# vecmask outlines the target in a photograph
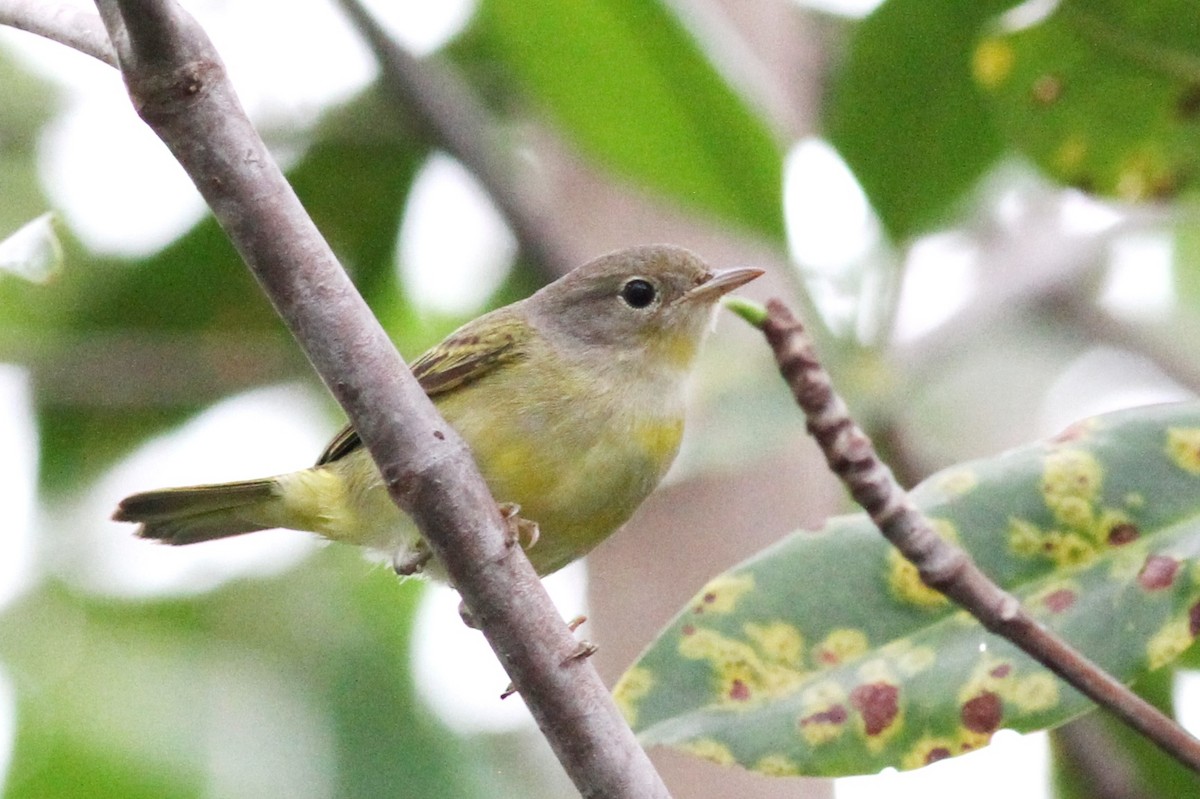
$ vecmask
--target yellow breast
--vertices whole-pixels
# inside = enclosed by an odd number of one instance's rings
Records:
[[[563,369],[556,375],[522,375],[523,365],[515,364],[493,377],[489,376],[438,399],[437,407],[467,442],[496,500],[521,505],[520,515],[539,524],[540,538],[528,554],[539,573],[548,574],[586,553],[625,522],[666,473],[678,450],[683,426],[681,387],[672,383],[653,392],[613,390],[604,379]]]

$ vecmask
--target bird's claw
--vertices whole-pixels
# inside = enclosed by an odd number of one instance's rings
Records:
[[[598,646],[586,640],[579,640],[574,650],[561,662],[560,666],[565,666],[572,662],[588,658],[598,651]],[[588,619],[585,615],[579,615],[567,622],[568,629],[573,633]],[[510,683],[500,696],[502,700],[518,692],[515,685]]]
[[[507,502],[499,505],[501,515],[507,527],[507,537],[506,542],[511,546],[522,543],[523,538],[526,542],[523,547],[527,550],[533,547],[537,542],[540,536],[540,529],[537,522],[519,516],[520,504]]]
[[[396,552],[393,556],[392,566],[396,574],[403,577],[407,577],[419,574],[424,570],[424,566],[430,561],[432,554],[422,540],[413,548],[409,550]]]
[[[579,640],[576,648],[568,657],[564,659],[561,665],[565,665],[573,661],[585,659],[590,657],[598,651],[598,645],[584,639]],[[573,633],[588,619],[585,615],[579,615],[567,622],[568,629]]]

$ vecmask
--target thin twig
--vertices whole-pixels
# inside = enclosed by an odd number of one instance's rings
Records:
[[[831,469],[839,476],[888,541],[916,566],[923,581],[972,614],[986,629],[1010,641],[1094,701],[1106,708],[1192,770],[1200,772],[1200,742],[1163,713],[1127,688],[1030,616],[1015,597],[988,579],[963,550],[942,539],[895,480],[890,469],[878,457],[869,438],[851,418],[847,406],[835,390],[802,325],[781,301],[771,300],[764,314],[736,306],[735,310],[762,329],[775,354],[779,368],[808,420],[808,429],[821,447]]]
[[[667,791],[588,660],[572,656],[578,649],[521,549],[507,542],[502,518],[464,443],[438,415],[307,215],[243,111],[214,48],[199,25],[172,0],[96,0],[117,52],[134,106],[180,161],[317,371],[347,413],[379,467],[393,500],[413,518],[460,592],[477,626],[482,629],[571,778],[585,797],[667,797]]]
[[[1200,394],[1200,366],[1191,352],[1194,339],[1175,331],[1175,336],[1167,336],[1151,327],[1126,320],[1101,307],[1094,297],[1077,291],[1063,290],[1044,296],[1041,307],[1049,317],[1072,326],[1091,344],[1104,343],[1142,355],[1154,363],[1165,375],[1193,393]]]
[[[116,56],[102,22],[96,15],[76,7],[47,0],[0,0],[0,25],[16,28],[63,44],[70,48],[93,57],[111,66],[117,67]]]
[[[513,230],[521,251],[549,280],[561,276],[570,268],[574,259],[569,256],[563,237],[555,235],[550,209],[518,179],[516,159],[500,146],[489,114],[470,86],[460,78],[451,65],[434,57],[419,59],[397,43],[358,0],[338,1],[373,51],[382,69],[382,85],[405,110],[414,117],[434,145],[444,149],[463,164],[481,183]]]

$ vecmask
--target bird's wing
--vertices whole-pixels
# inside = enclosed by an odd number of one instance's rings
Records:
[[[497,366],[521,358],[524,349],[521,345],[531,330],[517,316],[502,309],[465,325],[417,359],[411,366],[411,370],[429,397],[434,398],[480,378]],[[333,439],[319,457],[316,467],[338,460],[363,445],[357,432],[348,424]]]

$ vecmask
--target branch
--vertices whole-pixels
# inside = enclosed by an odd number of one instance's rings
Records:
[[[435,58],[418,59],[397,43],[358,0],[338,0],[341,6],[373,51],[382,71],[382,84],[396,102],[413,117],[434,146],[444,149],[463,164],[481,183],[513,230],[521,252],[551,280],[567,272],[573,261],[562,244],[563,237],[555,234],[552,217],[546,205],[517,178],[515,159],[501,148],[493,135],[495,127],[484,105],[466,82],[462,80],[450,65]]]
[[[0,0],[0,25],[23,30],[63,44],[70,48],[91,56],[111,66],[117,66],[116,56],[101,20],[95,15],[73,6],[46,0]]]
[[[831,469],[839,476],[888,541],[916,566],[923,581],[969,612],[988,630],[1007,639],[1095,702],[1103,706],[1194,771],[1200,772],[1200,743],[1163,713],[1128,689],[1030,616],[1013,596],[992,582],[960,548],[943,540],[896,481],[890,469],[878,457],[869,438],[851,418],[847,406],[834,389],[802,325],[780,300],[769,301],[766,312],[743,300],[729,305],[763,332],[775,354],[777,364],[808,420],[808,429],[819,444]]]
[[[446,570],[570,776],[585,797],[667,797],[666,790],[589,661],[572,656],[579,646],[562,622],[520,547],[507,542],[502,518],[463,442],[437,413],[314,226],[242,110],[217,54],[199,25],[171,0],[96,0],[116,50],[134,106],[182,164],[317,371],[346,412],[378,466],[394,502],[412,517]]]

